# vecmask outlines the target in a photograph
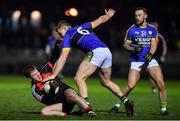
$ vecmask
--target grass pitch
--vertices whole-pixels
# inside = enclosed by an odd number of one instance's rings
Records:
[[[40,115],[40,110],[44,105],[35,100],[32,96],[31,91],[31,84],[22,76],[0,76],[0,120],[135,120],[175,120],[173,119],[180,120],[180,89],[179,87],[180,83],[176,80],[166,80],[166,85],[168,93],[168,111],[171,113],[167,116],[160,116],[160,109],[158,93],[153,95],[152,93],[149,80],[139,80],[139,81],[136,87],[128,97],[130,99],[134,101],[135,107],[135,115],[132,117],[127,117],[125,113],[124,107],[121,103],[120,113],[116,114],[112,114],[108,112],[112,105],[118,101],[118,98],[116,97],[109,91],[103,87],[101,85],[98,79],[94,78],[91,78],[87,81],[89,89],[89,95],[91,104],[93,108],[97,114],[97,117],[80,116],[76,116],[68,115],[67,117],[49,116],[44,116]],[[113,81],[118,84],[121,88],[125,87],[127,83],[125,79],[114,79]],[[65,78],[65,82],[71,86],[76,90],[77,90],[75,83],[72,78]]]

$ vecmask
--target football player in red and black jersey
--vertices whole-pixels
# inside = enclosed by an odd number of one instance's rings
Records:
[[[32,82],[32,93],[35,98],[40,102],[46,105],[48,105],[42,109],[41,112],[42,115],[52,115],[65,116],[70,113],[73,108],[75,105],[76,104],[82,109],[73,114],[76,114],[81,115],[86,114],[90,116],[95,116],[96,114],[92,111],[91,107],[89,107],[84,99],[79,96],[78,95],[71,87],[67,85],[63,82],[57,77],[55,79],[49,80],[48,81],[50,81],[49,86],[50,84],[50,89],[49,93],[46,93],[44,90],[44,86],[47,81],[45,83],[44,81],[42,80],[50,75],[51,75],[53,66],[59,56],[60,46],[60,44],[57,40],[53,51],[53,52],[49,61],[42,69],[41,71],[38,71],[36,67],[32,65],[28,66],[25,67],[23,71],[25,76]],[[59,89],[57,93],[55,93],[55,88],[53,87],[59,87]]]

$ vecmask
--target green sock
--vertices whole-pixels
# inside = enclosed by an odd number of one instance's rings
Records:
[[[128,101],[127,97],[125,96],[121,96],[120,99],[122,102],[122,103],[126,103],[126,101]]]
[[[166,109],[167,105],[167,101],[168,100],[164,99],[160,101],[161,109]]]

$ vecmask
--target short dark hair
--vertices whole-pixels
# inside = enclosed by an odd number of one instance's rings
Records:
[[[139,10],[143,10],[145,14],[146,13],[147,15],[147,9],[143,7],[138,7],[136,8],[135,8],[134,12],[135,12]]]
[[[68,21],[64,20],[60,20],[62,21],[59,21],[56,27],[56,32],[57,30],[57,29],[62,27],[63,26],[71,26],[71,25]]]
[[[34,65],[29,65],[25,67],[24,66],[23,71],[24,75],[28,78],[30,77],[30,73],[36,68]]]

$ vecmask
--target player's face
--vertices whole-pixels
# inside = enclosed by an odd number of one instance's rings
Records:
[[[142,25],[145,21],[146,23],[147,14],[142,10],[139,10],[135,11],[135,18],[137,26],[138,25]]]
[[[33,80],[36,81],[42,81],[42,78],[39,71],[35,68],[31,73],[30,75]]]

